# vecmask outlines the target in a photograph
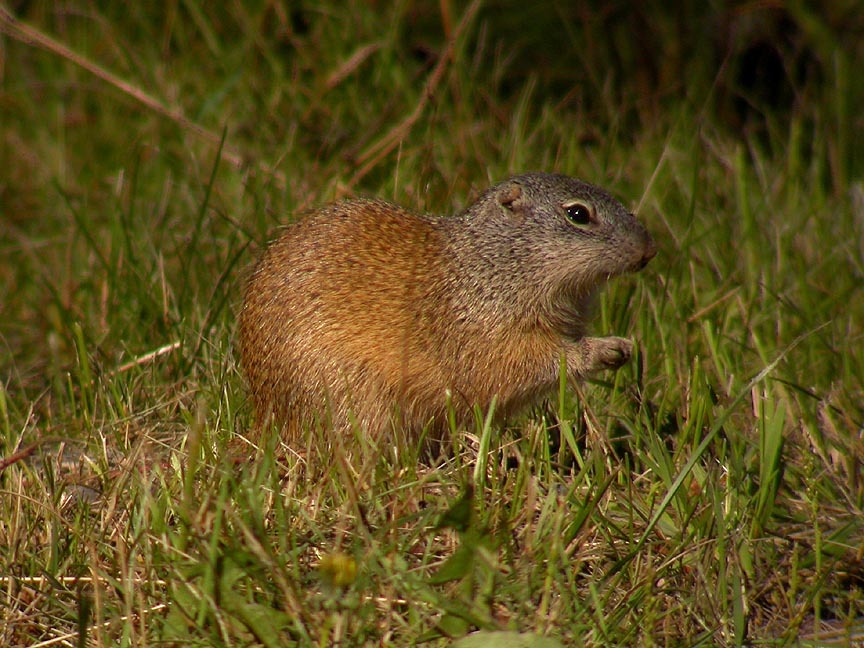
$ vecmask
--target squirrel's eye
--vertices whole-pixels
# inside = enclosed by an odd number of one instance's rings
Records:
[[[579,203],[573,203],[575,204],[566,205],[565,208],[568,219],[575,224],[580,225],[587,225],[591,220],[591,211],[586,205]]]

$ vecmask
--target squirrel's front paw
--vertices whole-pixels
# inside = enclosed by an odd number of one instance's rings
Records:
[[[616,369],[627,363],[633,355],[634,345],[630,340],[618,337],[599,338],[598,343],[596,362],[598,369]]]
[[[629,340],[618,337],[606,337],[602,338],[586,337],[578,341],[568,353],[568,371],[571,376],[577,379],[584,378],[596,372],[609,369],[617,369],[629,361],[634,351],[634,344]]]

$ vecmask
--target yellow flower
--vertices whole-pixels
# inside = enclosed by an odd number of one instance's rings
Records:
[[[320,576],[325,583],[335,587],[346,587],[351,585],[356,578],[357,572],[357,565],[355,560],[352,556],[339,552],[336,552],[323,556],[318,566]]]

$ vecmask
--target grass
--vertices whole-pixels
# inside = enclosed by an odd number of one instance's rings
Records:
[[[142,5],[28,3],[3,23],[0,64],[0,432],[0,642],[4,645],[440,645],[475,630],[538,633],[571,645],[853,645],[864,640],[864,445],[864,238],[860,117],[861,89],[851,79],[863,56],[853,12],[839,1],[818,17],[795,5],[778,28],[776,10],[754,5],[710,15],[697,3],[680,5],[678,18],[661,9],[545,12],[513,24],[515,14],[459,4],[239,3],[214,10],[189,0],[153,13]],[[297,212],[345,194],[373,194],[429,211],[454,213],[492,181],[533,169],[562,171],[607,186],[636,209],[658,241],[661,253],[642,273],[612,283],[594,322],[596,331],[636,338],[639,358],[620,372],[561,389],[548,405],[498,431],[481,414],[451,462],[434,470],[416,462],[416,448],[366,448],[353,458],[298,455],[272,435],[255,442],[232,339],[245,273],[273,231]],[[789,72],[793,101],[777,103],[739,76],[745,55],[767,39]],[[762,29],[743,36],[729,25],[741,14]],[[737,39],[726,49],[705,35],[724,29]]]

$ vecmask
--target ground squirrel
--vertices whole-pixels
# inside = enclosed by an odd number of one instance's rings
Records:
[[[263,254],[249,282],[239,321],[239,356],[260,422],[270,416],[283,425],[289,441],[313,425],[344,434],[353,425],[367,434],[425,432],[440,439],[448,433],[448,402],[459,425],[471,422],[475,405],[485,413],[494,399],[499,420],[537,401],[557,388],[562,361],[570,377],[578,380],[597,370],[618,368],[629,360],[634,344],[620,337],[585,337],[586,322],[596,290],[612,276],[641,269],[656,253],[655,243],[642,224],[605,190],[563,175],[535,173],[514,177],[490,188],[458,216],[447,218],[418,214],[379,200],[352,200],[329,205],[288,226]]]

